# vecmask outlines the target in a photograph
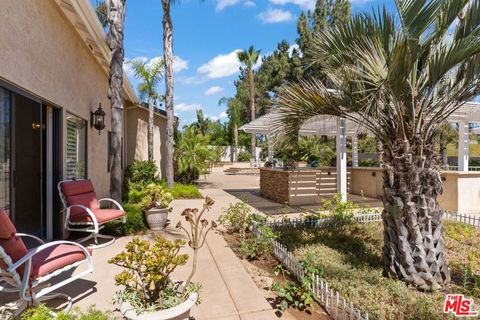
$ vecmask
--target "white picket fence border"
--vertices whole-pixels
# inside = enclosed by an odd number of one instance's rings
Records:
[[[322,279],[316,274],[309,275],[312,285],[311,290],[316,300],[327,312],[331,316],[336,320],[369,320],[368,312],[363,312],[358,308],[341,296],[339,292],[329,288],[329,283]],[[283,266],[287,268],[295,277],[298,281],[302,281],[306,277],[306,273],[303,267],[294,256],[286,247],[276,240],[271,240],[273,254]],[[268,220],[265,224],[271,227],[292,227],[294,228],[302,226],[312,227],[327,227],[335,225],[335,218],[331,217],[320,219],[309,218],[277,218],[272,220]],[[464,223],[472,226],[476,228],[480,228],[480,216],[459,213],[448,211],[444,211],[443,219]],[[358,214],[354,215],[354,220],[358,223],[382,222],[382,214],[378,212],[365,214]],[[252,228],[252,232],[258,237],[263,237],[262,231],[257,228],[255,223]]]

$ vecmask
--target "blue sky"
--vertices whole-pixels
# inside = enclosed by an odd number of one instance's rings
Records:
[[[235,92],[233,82],[238,76],[238,65],[235,50],[247,48],[252,45],[261,50],[263,55],[273,51],[279,41],[286,40],[293,45],[297,36],[296,29],[296,21],[301,11],[313,7],[316,0],[208,0],[204,1],[190,0],[182,0],[173,7],[172,14],[174,29],[174,54],[177,58],[175,66],[175,113],[181,118],[181,126],[195,120],[195,109],[202,108],[206,114],[214,119],[226,120],[225,107],[218,106],[218,100],[224,96],[233,96]],[[127,4],[125,35],[126,58],[131,59],[141,57],[147,61],[162,55],[162,12],[160,0],[129,0]],[[371,7],[385,4],[391,9],[393,0],[370,1],[366,0],[352,0],[353,11],[370,11]],[[131,83],[136,87],[137,82],[127,68]],[[163,80],[159,88],[160,92],[164,92]]]

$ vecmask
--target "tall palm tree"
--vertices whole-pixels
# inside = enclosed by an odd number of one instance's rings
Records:
[[[140,99],[144,100],[146,98],[148,102],[149,113],[148,118],[148,128],[147,132],[148,150],[148,161],[154,161],[153,156],[154,136],[153,132],[154,122],[154,107],[159,96],[157,90],[157,86],[163,76],[164,64],[163,59],[158,59],[154,60],[149,63],[140,59],[135,59],[128,62],[130,65],[137,79],[141,81],[138,86],[138,90],[140,94]]]
[[[113,199],[120,201],[122,193],[122,180],[123,176],[122,167],[122,144],[123,122],[124,111],[122,94],[123,78],[124,46],[124,32],[125,10],[126,0],[108,0],[108,11],[107,16],[108,24],[107,43],[111,51],[108,95],[111,105],[111,129],[112,133],[111,140],[112,159],[111,178],[110,192]]]
[[[480,92],[480,0],[396,0],[396,12],[391,14],[385,9],[376,11],[372,14],[356,14],[346,26],[337,26],[314,36],[308,62],[321,68],[331,84],[328,88],[320,81],[313,79],[302,80],[286,88],[278,101],[287,135],[293,138],[304,121],[314,116],[322,114],[346,118],[365,127],[380,140],[383,146],[384,193],[382,198],[384,206],[383,216],[384,234],[383,260],[385,273],[394,278],[400,279],[422,290],[433,290],[441,288],[450,281],[450,273],[444,252],[442,217],[437,198],[442,192],[438,155],[434,149],[434,136],[436,128],[467,101],[474,99]]]
[[[228,98],[224,97],[219,100],[219,105],[227,105],[227,112],[229,119],[229,124],[231,127],[233,136],[234,150],[232,159],[235,163],[238,159],[238,135],[239,127],[241,124],[241,117],[242,109],[240,104],[237,99],[233,98]]]
[[[174,88],[173,73],[173,65],[174,61],[173,50],[173,26],[170,12],[171,4],[175,2],[175,0],[161,0],[163,11],[163,18],[162,22],[164,31],[163,34],[164,59],[166,68],[165,75],[165,82],[166,86],[165,95],[165,106],[167,118],[166,135],[166,148],[167,152],[166,167],[166,175],[168,187],[173,187],[174,179],[174,125],[175,119],[173,102],[174,104],[173,93]]]
[[[251,122],[255,119],[256,115],[255,98],[255,92],[254,73],[253,69],[258,60],[260,56],[260,50],[256,51],[252,45],[247,50],[241,51],[237,54],[239,60],[243,65],[246,68],[247,74],[249,93],[250,109]],[[252,134],[251,139],[251,149],[252,159],[256,160],[256,151],[255,153],[256,139],[255,134]]]

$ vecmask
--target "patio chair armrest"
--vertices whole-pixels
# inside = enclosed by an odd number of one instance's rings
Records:
[[[110,202],[114,204],[119,210],[124,211],[125,211],[121,205],[120,204],[120,203],[113,199],[109,198],[103,198],[99,200],[100,204],[102,201],[106,202]]]
[[[94,213],[87,207],[83,205],[79,205],[75,204],[74,205],[68,206],[66,209],[67,214],[65,223],[66,222],[67,223],[70,217],[70,210],[73,208],[79,208],[85,210],[85,211],[90,217],[95,225],[99,224],[98,223],[97,219]]]
[[[21,233],[16,233],[16,236],[28,238],[30,238],[35,240],[42,245],[46,243],[41,239],[35,236],[29,234]]]
[[[62,244],[66,244],[75,246],[81,249],[85,255],[88,260],[91,261],[91,256],[87,249],[83,246],[77,243],[70,241],[58,240],[60,241],[55,241],[48,243],[42,245],[29,251],[29,252],[6,270],[9,272],[11,272],[15,270],[26,262],[32,259],[35,255],[44,250],[53,246],[59,245]]]

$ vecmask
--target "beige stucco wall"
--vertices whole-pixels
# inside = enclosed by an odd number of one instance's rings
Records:
[[[126,139],[127,143],[126,148],[126,161],[127,165],[139,160],[148,160],[148,110],[140,107],[133,107],[126,110]],[[160,178],[166,178],[166,158],[161,156],[166,154],[166,119],[158,114],[155,114],[154,121],[154,159],[156,162],[159,169],[158,174]]]
[[[88,128],[88,176],[94,181],[99,197],[108,195],[110,176],[107,171],[107,132],[110,128],[110,118],[111,112],[107,95],[108,76],[83,42],[77,32],[52,0],[1,0],[0,19],[1,23],[0,34],[0,79],[8,82],[39,97],[50,104],[63,108],[64,116],[67,111],[89,121],[90,112],[96,110],[100,101],[106,113],[106,128],[100,135],[93,129]]]
[[[445,210],[447,210],[464,213],[480,213],[480,172],[466,172],[442,171],[443,190],[443,194],[438,198],[440,207]],[[379,198],[383,191],[382,187],[383,183],[383,174],[382,169],[376,168],[351,168],[351,193],[359,195],[362,190],[365,196],[370,197]],[[375,176],[371,175],[375,172]]]
[[[369,168],[360,167],[356,168],[347,168],[350,173],[350,193],[357,195],[364,195],[365,197],[378,198],[383,191],[383,173],[382,169],[378,168]]]

